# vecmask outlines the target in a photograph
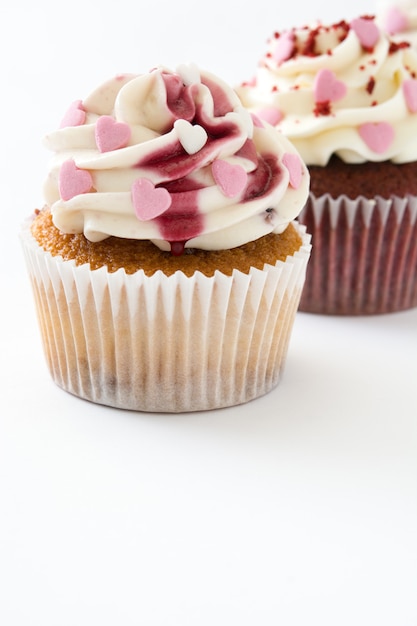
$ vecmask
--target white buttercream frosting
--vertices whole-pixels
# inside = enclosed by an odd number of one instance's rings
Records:
[[[307,169],[292,144],[270,125],[254,123],[250,114],[242,105],[235,91],[218,78],[191,65],[183,65],[174,72],[161,66],[145,74],[117,76],[102,85],[84,100],[73,102],[59,129],[47,135],[44,143],[54,154],[44,189],[46,204],[50,207],[55,225],[64,233],[83,233],[90,241],[99,241],[109,236],[152,240],[159,248],[169,250],[173,243],[205,249],[225,249],[247,243],[271,232],[281,233],[301,210],[308,195],[309,177]]]
[[[236,88],[244,105],[259,116],[270,121],[292,142],[308,165],[326,165],[332,155],[337,155],[347,163],[390,160],[397,163],[417,161],[417,79],[417,52],[406,42],[395,42],[380,28],[373,17],[361,17],[348,24],[344,21],[330,26],[319,24],[275,34],[269,39],[267,51],[260,61],[255,78]]]

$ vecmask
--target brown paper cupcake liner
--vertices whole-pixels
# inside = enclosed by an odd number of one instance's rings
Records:
[[[313,248],[300,305],[300,311],[323,314],[346,315],[365,315],[389,313],[417,307],[417,198],[413,196],[369,199],[362,197],[352,200],[345,196],[334,199],[327,194],[317,198],[311,193],[307,203],[300,216],[300,220],[312,236]]]
[[[33,287],[46,358],[53,380],[66,391],[90,401],[125,409],[156,412],[180,412],[212,409],[243,403],[269,392],[279,381],[283,371],[294,318],[299,303],[310,253],[310,238],[305,228],[294,223],[303,239],[302,248],[284,262],[259,270],[252,268],[248,275],[235,270],[230,277],[218,272],[211,278],[197,272],[189,279],[180,271],[168,277],[159,271],[149,278],[141,271],[128,275],[122,269],[110,274],[106,268],[91,271],[88,265],[76,266],[74,262],[51,256],[38,245],[27,228],[22,237],[28,267]]]

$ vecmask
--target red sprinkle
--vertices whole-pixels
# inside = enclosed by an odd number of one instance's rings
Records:
[[[405,66],[405,68],[409,73],[412,78],[416,78],[416,72],[412,70],[409,66]]]
[[[410,43],[405,41],[399,42],[391,41],[390,44],[388,54],[392,54],[396,52],[401,49],[404,49],[410,47]]]
[[[300,30],[307,32],[307,37],[304,43],[300,42],[294,34],[295,42],[293,53],[290,58],[298,56],[316,57],[322,54],[332,55],[333,51],[330,49],[326,51],[319,50],[317,46],[317,41],[320,34],[332,31],[341,31],[337,38],[340,44],[346,37],[350,29],[349,24],[344,20],[341,21],[330,26],[325,26],[321,24],[314,28],[307,26],[303,26]],[[275,32],[271,38],[278,39],[282,35],[278,32]],[[271,53],[267,53],[267,57],[271,57]]]
[[[370,77],[366,87],[366,91],[371,95],[373,92],[375,85],[376,82],[374,77]]]
[[[324,102],[316,102],[316,105],[313,111],[315,116],[317,117],[322,116],[327,116],[331,115],[331,105],[330,101],[326,101]]]

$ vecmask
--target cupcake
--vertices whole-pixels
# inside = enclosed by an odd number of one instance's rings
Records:
[[[322,24],[276,33],[269,39],[267,52],[260,62],[255,78],[237,88],[242,103],[262,119],[267,120],[292,142],[308,166],[311,178],[309,199],[299,218],[312,235],[313,249],[300,306],[303,311],[325,314],[354,315],[379,314],[417,307],[417,130],[417,54],[407,41],[394,41],[380,29],[373,17],[360,17],[348,23],[344,21],[328,26]]]
[[[308,196],[309,174],[293,145],[268,124],[254,122],[232,88],[215,76],[192,65],[182,65],[175,72],[161,66],[141,75],[120,74],[96,89],[91,95],[70,105],[59,128],[44,139],[53,154],[44,187],[44,204],[23,224],[22,241],[32,284],[47,363],[53,380],[66,391],[89,401],[119,408],[155,412],[181,412],[211,409],[244,403],[272,390],[282,375],[294,317],[298,307],[310,253],[310,237],[296,219]]]

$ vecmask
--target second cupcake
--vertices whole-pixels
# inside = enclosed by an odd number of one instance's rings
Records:
[[[326,26],[322,24],[276,33],[269,39],[268,49],[260,63],[255,78],[236,89],[243,102],[261,118],[267,120],[292,141],[309,167],[311,178],[311,190],[308,202],[300,217],[313,235],[313,250],[300,307],[304,311],[327,314],[355,315],[388,313],[417,306],[417,123],[417,55],[407,42],[394,42],[378,26],[373,18],[367,16]]]

